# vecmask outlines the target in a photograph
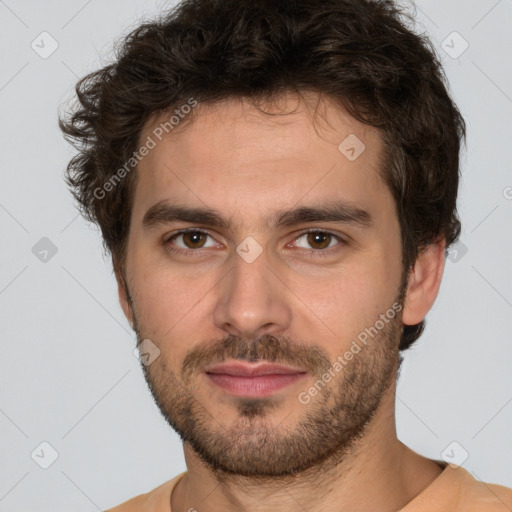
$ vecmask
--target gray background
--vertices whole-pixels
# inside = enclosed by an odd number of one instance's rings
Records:
[[[61,176],[73,150],[63,141],[57,126],[57,108],[71,97],[77,78],[109,62],[113,41],[170,2],[128,0],[0,1],[0,144],[0,224],[1,228],[0,291],[2,354],[0,361],[0,511],[91,511],[104,509],[153,488],[186,469],[179,438],[166,424],[151,398],[133,350],[136,340],[118,305],[115,282],[108,259],[103,257],[99,232],[79,217]],[[511,240],[512,208],[512,98],[512,73],[509,60],[512,47],[512,0],[424,1],[417,2],[417,30],[429,32],[444,63],[454,97],[468,123],[468,151],[462,155],[463,172],[459,208],[463,223],[462,244],[448,261],[440,294],[429,316],[425,335],[407,355],[397,393],[398,438],[420,453],[439,460],[445,452],[461,461],[468,454],[462,465],[479,479],[512,487],[512,400],[510,319],[512,312]],[[30,46],[34,40],[40,52],[51,50],[52,40],[40,35],[45,30],[59,44],[56,51],[45,59]],[[46,469],[39,466],[51,462],[51,449],[39,443],[46,441],[58,452],[58,459]],[[58,251],[44,254],[46,236]]]

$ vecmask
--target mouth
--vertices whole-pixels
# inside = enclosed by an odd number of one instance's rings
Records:
[[[278,364],[262,363],[253,364],[242,362],[232,362],[219,364],[206,369],[205,373],[210,382],[227,393],[237,396],[250,397],[266,397],[304,378],[308,374],[304,370],[283,365]]]

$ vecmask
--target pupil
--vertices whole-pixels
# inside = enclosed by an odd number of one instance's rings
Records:
[[[330,235],[325,233],[310,233],[308,242],[313,246],[320,244],[322,246],[319,248],[324,248],[328,246],[329,244],[329,239]]]
[[[198,244],[201,246],[204,244],[200,244],[201,238],[202,236],[203,238],[203,234],[198,232],[191,232],[185,234],[185,237],[190,237],[188,238],[192,239],[191,245],[194,246]]]

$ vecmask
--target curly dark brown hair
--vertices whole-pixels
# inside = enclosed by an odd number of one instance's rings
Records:
[[[459,149],[466,136],[465,122],[449,94],[446,77],[434,48],[427,36],[413,32],[414,17],[390,0],[185,0],[153,21],[141,24],[116,45],[116,61],[82,78],[75,87],[78,101],[72,112],[59,117],[59,125],[66,139],[79,150],[66,167],[66,180],[84,217],[100,226],[105,250],[111,254],[114,270],[123,272],[136,172],[125,172],[126,177],[104,192],[106,183],[132,158],[139,145],[142,128],[152,115],[173,112],[192,98],[200,104],[236,97],[253,101],[276,98],[283,92],[314,91],[332,98],[358,120],[380,129],[385,148],[381,172],[394,198],[401,231],[404,277],[422,250],[441,237],[446,238],[446,249],[459,238],[461,227],[456,208],[459,177]],[[424,321],[414,326],[404,326],[399,350],[407,349],[423,333]]]

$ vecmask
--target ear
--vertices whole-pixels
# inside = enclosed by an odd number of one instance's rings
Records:
[[[444,269],[445,259],[445,251],[446,240],[443,238],[425,247],[427,248],[420,253],[409,276],[402,318],[402,322],[406,325],[414,325],[421,322],[431,308],[437,296],[440,286]]]
[[[128,293],[127,288],[125,283],[125,279],[121,270],[115,270],[115,274],[118,287],[118,295],[120,304],[125,315],[132,329],[134,328],[134,322],[133,313],[130,302],[128,298]]]

